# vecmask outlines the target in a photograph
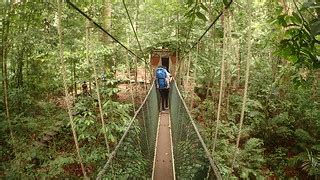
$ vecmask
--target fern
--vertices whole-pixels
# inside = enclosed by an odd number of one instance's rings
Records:
[[[241,173],[240,173],[241,178],[250,178],[251,176],[258,177],[262,175],[261,169],[265,162],[265,160],[263,156],[264,149],[263,148],[263,141],[260,139],[255,138],[251,138],[245,143],[244,148],[240,150],[239,155],[239,166]]]

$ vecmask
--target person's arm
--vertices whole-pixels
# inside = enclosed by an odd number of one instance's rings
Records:
[[[167,77],[169,81],[170,83],[172,79],[172,77],[171,75],[168,71],[167,73]]]
[[[166,75],[167,88],[171,87],[170,86],[170,78],[171,74],[167,71],[166,72],[167,77]]]
[[[156,88],[157,88],[158,90],[159,86],[156,76],[156,72],[155,70],[154,78],[153,79],[155,83]]]

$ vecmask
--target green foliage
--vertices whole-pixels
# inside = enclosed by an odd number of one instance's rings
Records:
[[[75,158],[71,156],[71,157],[67,155],[62,155],[48,162],[48,164],[44,164],[44,166],[46,166],[50,168],[50,169],[49,173],[45,175],[46,177],[50,178],[59,177],[63,172],[64,174],[63,166],[74,163],[76,160]]]
[[[320,175],[320,154],[318,153],[317,155],[313,155],[313,153],[308,151],[307,152],[308,157],[304,159],[302,166],[301,166],[303,170],[308,172],[308,174],[312,176],[315,175],[316,177]]]
[[[256,131],[253,131],[254,136],[263,139],[266,150],[266,164],[277,176],[282,177],[292,176],[303,177],[303,173],[308,173],[308,171],[303,169],[304,162],[309,162],[310,166],[312,161],[307,152],[313,152],[310,154],[316,154],[320,151],[315,147],[318,147],[319,141],[317,141],[319,128],[318,123],[319,112],[318,110],[319,104],[310,97],[312,91],[309,90],[310,86],[306,85],[304,87],[296,86],[293,81],[289,82],[288,81],[284,87],[282,80],[280,84],[276,82],[268,87],[264,86],[262,90],[256,87],[250,91],[257,92],[256,94],[252,94],[252,98],[257,98],[261,103],[255,108],[249,106],[249,121],[252,127]],[[281,78],[286,78],[291,72],[287,70],[281,74]],[[309,175],[313,177],[317,175],[316,173],[311,175],[309,172]],[[263,78],[258,76],[253,79],[260,79]]]
[[[103,111],[105,119],[104,119],[107,123],[106,129],[104,131],[98,122],[102,121],[96,117],[100,117],[97,107],[99,106],[91,96],[80,96],[77,100],[74,107],[76,115],[74,120],[76,129],[78,133],[79,140],[85,140],[89,142],[95,141],[99,136],[105,132],[107,135],[108,140],[115,144],[121,136],[126,126],[130,119],[129,113],[132,107],[128,104],[122,104],[118,102],[112,101],[110,98],[120,90],[117,88],[105,88],[104,93],[109,100],[106,100],[103,104]]]
[[[303,171],[307,173],[308,175],[317,177],[318,176],[320,175],[319,168],[320,166],[319,151],[315,151],[315,154],[307,149],[306,150],[289,159],[289,164],[292,166],[297,166],[301,168],[302,170]]]
[[[96,119],[96,115],[90,110],[93,110],[94,106],[94,102],[89,98],[83,97],[85,98],[80,98],[74,107],[77,115],[74,119],[75,126],[78,133],[78,137],[79,141],[82,140],[86,140],[89,142],[91,142],[96,139],[97,135],[97,131],[96,130],[97,126]]]
[[[253,22],[254,31],[252,35],[254,39],[252,52],[254,56],[251,65],[249,95],[245,111],[243,132],[240,141],[239,158],[236,162],[235,172],[232,173],[230,169],[233,152],[230,146],[234,146],[242,104],[244,77],[241,69],[240,87],[234,86],[237,75],[232,49],[230,53],[232,58],[228,60],[230,70],[226,71],[231,75],[231,84],[225,84],[226,92],[230,95],[228,100],[222,100],[222,120],[218,133],[218,140],[214,157],[219,163],[222,174],[229,178],[246,178],[251,179],[272,176],[283,178],[293,177],[298,178],[304,178],[308,176],[313,178],[318,176],[316,169],[318,161],[319,145],[319,113],[318,94],[319,84],[314,80],[318,78],[316,71],[319,53],[319,44],[317,40],[317,19],[308,12],[315,15],[316,7],[306,6],[294,11],[291,15],[283,14],[283,9],[278,5],[278,1],[269,1],[264,3],[254,2],[255,6],[269,5],[269,8],[263,7],[265,11],[270,11],[269,15],[259,11],[255,10],[255,18]],[[193,111],[201,122],[205,119],[206,133],[210,140],[207,144],[211,144],[214,135],[216,114],[218,100],[220,75],[219,61],[221,57],[221,47],[214,46],[214,50],[201,49],[195,66],[191,62],[192,72],[196,71],[196,77],[197,87],[195,91],[202,101],[197,100],[197,109]],[[233,22],[233,26],[231,30],[232,38],[240,41],[240,46],[243,46],[243,37],[240,32],[245,31],[244,15],[235,10],[237,22]],[[274,57],[270,52],[276,50],[278,55],[292,61],[296,66],[291,68],[291,64],[284,63],[278,58]],[[266,35],[269,25],[267,19],[276,14],[277,17],[270,28],[270,34]],[[204,39],[204,47],[210,46],[212,41]],[[207,91],[208,87],[213,89],[209,89],[209,97],[202,97]],[[241,61],[245,55],[242,48],[240,54]],[[218,35],[216,42],[223,42]],[[229,108],[227,113],[225,107]],[[247,163],[252,160],[256,161]]]
[[[65,111],[58,108],[53,104],[39,101],[36,107],[33,103],[33,108],[38,109],[34,112],[28,111],[15,117],[15,119],[11,119],[14,139],[13,140],[7,135],[3,140],[3,151],[1,151],[1,162],[2,166],[0,168],[6,175],[7,178],[20,178],[23,176],[27,178],[44,177],[56,177],[63,172],[61,163],[53,162],[56,165],[48,165],[52,160],[60,156],[59,153],[56,153],[56,149],[62,148],[59,145],[55,146],[58,139],[56,139],[63,130],[66,116]],[[8,124],[4,124],[3,129],[1,129],[1,134],[7,132],[9,127]],[[73,161],[74,161],[72,156],[68,158]],[[61,138],[61,140],[65,140],[67,138]],[[48,146],[52,146],[51,150]]]
[[[283,36],[281,39],[279,49],[276,53],[279,55],[290,61],[298,67],[306,67],[312,69],[316,69],[320,68],[319,53],[320,55],[320,41],[315,38],[319,35],[320,23],[319,17],[314,16],[310,16],[308,13],[316,12],[314,11],[319,8],[319,4],[316,2],[305,2],[301,8],[292,13],[292,15],[282,14],[278,15],[274,23],[282,28],[285,28]]]
[[[201,2],[195,1],[197,2],[189,1],[188,0],[187,4],[189,8],[189,11],[184,15],[187,17],[192,19],[193,20],[194,20],[196,16],[197,17],[202,20],[204,21],[208,21],[207,20],[206,16],[200,11],[202,10],[206,12],[208,12],[208,10],[206,6]]]
[[[104,112],[106,117],[111,120],[111,121],[106,128],[107,137],[112,143],[116,143],[120,138],[124,131],[131,117],[129,113],[132,108],[133,107],[128,104],[122,104],[118,102],[115,102],[108,100],[103,105]]]
[[[292,13],[286,13],[279,1],[252,1],[254,7],[252,57],[248,102],[245,111],[244,124],[235,171],[231,172],[231,165],[238,128],[243,90],[243,60],[246,56],[245,35],[247,28],[246,4],[244,0],[239,0],[230,13],[230,48],[225,53],[228,60],[230,81],[225,87],[230,96],[222,104],[222,121],[218,136],[215,158],[224,177],[229,178],[257,179],[271,175],[281,178],[319,179],[320,149],[320,116],[318,70],[319,70],[320,38],[319,1],[309,0],[300,5],[298,0],[287,4]],[[1,7],[1,40],[1,69],[5,62],[7,66],[7,74],[1,73],[0,80],[8,79],[8,94],[10,118],[6,119],[3,98],[0,98],[0,177],[8,179],[44,179],[78,178],[78,166],[62,93],[62,85],[58,52],[56,5],[52,2],[20,1],[5,1],[6,5]],[[133,59],[128,53],[114,42],[106,43],[101,40],[102,33],[93,27],[90,33],[90,47],[89,62],[86,58],[85,19],[65,5],[62,19],[64,57],[67,68],[68,91],[73,95],[73,112],[75,125],[80,145],[80,152],[83,157],[86,168],[96,170],[103,166],[107,157],[103,134],[106,133],[111,149],[117,144],[129,121],[132,110],[132,105],[117,102],[118,86],[119,80],[115,79],[116,72],[127,70],[127,61]],[[196,0],[166,2],[160,1],[128,1],[129,12],[136,26],[137,34],[143,49],[141,56],[148,58],[149,51],[155,47],[168,47],[180,52],[178,57],[186,56],[181,52],[185,52],[203,32],[208,22],[229,0],[216,0],[209,3]],[[194,105],[198,107],[192,111],[203,126],[208,146],[212,143],[215,126],[218,86],[220,79],[220,61],[222,57],[223,27],[222,21],[217,21],[211,32],[199,42],[199,52],[191,52],[190,74],[195,74],[196,94]],[[146,161],[142,150],[137,145],[143,144],[137,136],[144,131],[135,126],[130,137],[120,153],[120,157],[130,157],[119,162],[119,171],[115,172],[118,178],[146,178],[146,166],[153,162]],[[109,31],[118,39],[135,52],[140,52],[121,1],[112,1],[112,25]],[[99,22],[105,21],[101,16],[103,9],[102,2],[81,1],[76,4]],[[93,66],[96,62],[106,128],[102,129],[94,82]],[[239,42],[241,66],[239,86],[233,86],[237,77],[236,57],[234,53],[235,42]],[[201,169],[201,163],[188,161],[181,170],[189,174]],[[90,96],[75,94],[75,89],[79,94],[79,84],[85,81],[92,83]],[[179,146],[184,152],[191,151],[198,153],[189,143],[183,142]],[[1,85],[0,94],[4,96],[4,89]],[[291,64],[282,62],[281,58],[288,60]],[[88,171],[90,176],[95,176],[95,172]],[[12,129],[14,140],[9,136]],[[121,172],[130,172],[125,176]],[[190,157],[186,153],[184,159]]]
[[[234,173],[232,173],[230,168],[232,160],[234,153],[234,148],[229,147],[235,147],[233,143],[236,137],[236,133],[235,129],[237,128],[236,124],[232,123],[222,123],[220,127],[220,132],[218,136],[219,137],[216,148],[216,152],[213,158],[217,161],[222,174],[225,178],[229,178],[234,177],[232,178],[240,177],[245,179],[250,178],[256,178],[263,177],[264,171],[263,173],[262,168],[266,162],[264,155],[264,144],[262,139],[254,138],[249,138],[250,135],[248,131],[251,129],[247,129],[243,131],[242,136],[241,144],[236,161],[234,169]]]
[[[241,168],[240,177],[245,179],[253,177],[259,178],[260,177],[261,178],[263,173],[261,169],[265,163],[265,159],[263,155],[264,150],[263,147],[263,141],[260,139],[255,138],[251,138],[245,143],[244,148],[240,151],[239,156],[239,160],[240,162],[238,166],[242,167]]]
[[[288,163],[287,156],[288,151],[286,148],[280,147],[275,147],[272,153],[270,153],[267,159],[267,163],[274,173],[279,177],[285,177],[285,172],[284,174],[285,167],[286,167]]]

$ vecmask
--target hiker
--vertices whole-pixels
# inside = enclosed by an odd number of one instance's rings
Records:
[[[161,106],[161,110],[163,111],[167,109],[168,109],[168,99],[170,84],[170,74],[164,66],[159,66],[156,70],[156,86],[159,91],[160,95]]]

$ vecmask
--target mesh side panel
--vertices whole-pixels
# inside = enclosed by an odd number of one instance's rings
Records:
[[[152,177],[152,171],[155,145],[158,122],[159,112],[158,101],[157,94],[155,86],[152,86],[150,93],[138,114],[137,117],[130,128],[128,133],[126,137],[125,137],[116,154],[113,158],[104,175],[104,179],[144,179]]]
[[[170,99],[170,111],[172,127],[173,152],[174,156],[176,179],[213,179],[210,163],[207,157],[204,149],[191,122],[190,116],[189,116],[185,106],[184,107],[183,99],[181,99],[177,87],[175,83],[172,83],[169,97]],[[208,170],[210,172],[208,175]]]

